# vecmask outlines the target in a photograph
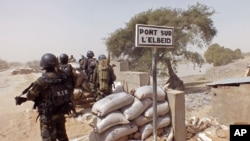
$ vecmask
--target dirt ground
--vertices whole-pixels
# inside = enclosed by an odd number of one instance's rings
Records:
[[[37,112],[32,109],[33,102],[27,102],[19,106],[15,105],[14,97],[21,94],[22,91],[33,81],[41,74],[31,73],[32,74],[11,75],[11,69],[6,71],[0,72],[0,99],[2,99],[0,105],[0,118],[1,116],[0,125],[0,135],[1,141],[37,141],[41,140],[40,135],[39,125],[39,121],[36,122]],[[84,122],[80,122],[73,118],[68,117],[66,123],[68,136],[71,139],[87,136],[93,129]]]
[[[36,122],[37,115],[36,111],[32,109],[33,103],[28,101],[20,106],[15,105],[14,97],[21,94],[22,90],[23,90],[33,81],[40,75],[39,73],[23,74],[15,75],[11,75],[11,70],[6,70],[0,72],[0,117],[1,117],[0,124],[0,141],[37,141],[41,140],[40,135],[39,125],[39,121]],[[249,57],[233,63],[229,65],[221,67],[216,67],[206,71],[208,72],[203,75],[198,75],[183,77],[182,78],[186,86],[186,119],[193,116],[200,117],[209,117],[209,113],[211,112],[211,106],[209,105],[211,100],[205,89],[205,84],[217,80],[229,77],[239,76],[243,76],[247,70],[246,66],[250,62],[250,58]],[[78,120],[69,117],[66,124],[67,130],[68,135],[71,141],[72,141],[76,138],[81,138],[81,140],[87,140],[89,134],[92,130],[92,126],[91,128],[86,121],[79,122]],[[198,96],[200,99],[196,100]],[[219,139],[213,139],[219,141]]]

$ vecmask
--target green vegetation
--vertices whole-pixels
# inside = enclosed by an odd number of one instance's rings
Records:
[[[174,48],[159,48],[157,54],[157,59],[160,65],[166,67],[166,71],[170,77],[165,83],[170,83],[169,87],[175,89],[182,89],[182,81],[177,77],[175,68],[178,64],[178,60],[182,60],[182,59],[191,61],[195,66],[200,67],[206,62],[202,56],[202,55],[188,48],[190,46],[201,48],[208,46],[217,32],[213,25],[213,21],[211,17],[215,12],[214,10],[204,5],[198,3],[195,5],[190,7],[186,10],[178,9],[162,8],[154,10],[149,10],[145,12],[140,13],[131,18],[131,20],[126,24],[125,28],[118,29],[109,36],[106,40],[107,50],[111,52],[112,56],[122,60],[123,59],[129,59],[130,63],[130,67],[134,70],[145,71],[151,70],[152,62],[152,50],[148,48],[138,48],[134,47],[135,41],[135,24],[143,24],[165,26],[169,26],[174,27],[174,36],[173,34],[174,42]]]
[[[215,66],[219,66],[228,64],[234,60],[243,58],[243,54],[242,54],[240,49],[237,49],[233,51],[231,49],[223,47],[218,44],[212,44],[212,45],[208,47],[207,51],[204,53],[204,57],[205,57],[207,63],[212,64]]]

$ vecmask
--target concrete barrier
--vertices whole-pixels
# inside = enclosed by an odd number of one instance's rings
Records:
[[[174,130],[174,141],[184,141],[186,140],[186,136],[185,119],[185,95],[183,91],[180,91],[168,89],[167,92],[167,100],[169,103],[171,116],[171,120],[172,126]]]

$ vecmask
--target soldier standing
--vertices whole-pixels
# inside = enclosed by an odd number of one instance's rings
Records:
[[[97,94],[97,99],[95,100],[98,100],[112,93],[112,87],[114,84],[115,79],[116,81],[116,76],[114,72],[113,68],[110,64],[110,57],[107,58],[104,54],[103,54],[98,57],[98,65],[96,73],[97,73],[96,76],[97,76],[96,81],[98,91]]]
[[[72,85],[72,89],[73,87],[71,94],[72,92],[72,96],[71,98],[73,103],[73,91],[75,86],[76,80],[74,74],[74,70],[72,66],[70,66],[72,65],[67,62],[69,62],[69,58],[67,54],[64,53],[60,55],[59,58],[59,70],[64,72],[65,73],[66,73],[68,81],[69,81],[69,85]],[[73,117],[76,117],[77,115],[75,108],[75,105],[72,106],[74,106],[72,110],[73,113]]]
[[[87,60],[84,67],[86,73],[88,77],[88,81],[92,83],[95,81],[94,78],[94,72],[96,68],[97,62],[97,61],[94,57],[94,52],[92,51],[88,51],[87,54]]]
[[[26,97],[19,96],[15,97],[17,105],[21,105],[24,101],[30,100],[35,102],[35,107],[37,107],[40,119],[40,125],[41,137],[43,141],[69,141],[66,131],[65,124],[66,120],[65,118],[65,114],[69,114],[72,108],[71,94],[72,90],[72,86],[67,79],[66,75],[60,71],[56,71],[55,67],[58,67],[58,61],[55,55],[49,53],[45,53],[42,57],[40,61],[40,65],[45,72],[35,81],[30,89],[27,93]]]
[[[88,79],[87,83],[91,86],[88,87],[91,89],[91,93],[95,96],[93,97],[96,97],[96,90],[97,86],[95,82],[96,82],[96,75],[95,77],[96,73],[95,73],[97,66],[97,61],[95,57],[94,59],[94,52],[90,50],[89,52],[88,50],[86,57],[87,55],[87,59],[84,66],[84,69],[87,75]]]

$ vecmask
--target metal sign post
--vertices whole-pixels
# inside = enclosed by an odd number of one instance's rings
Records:
[[[157,111],[157,74],[156,76],[157,72],[157,63],[156,65],[157,61],[156,57],[157,55],[156,56],[157,52],[157,48],[153,48],[152,59],[153,57],[152,61],[152,65],[153,77],[153,137],[154,141],[157,141],[157,116],[158,118]]]
[[[172,38],[173,32],[174,27],[159,26],[149,25],[138,24],[137,23],[136,28],[135,47],[149,47],[153,48],[152,55],[152,62],[153,82],[153,98],[152,96],[153,102],[153,135],[154,141],[157,141],[157,95],[157,48],[160,47],[164,48],[173,46]]]

